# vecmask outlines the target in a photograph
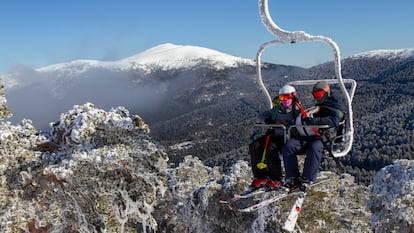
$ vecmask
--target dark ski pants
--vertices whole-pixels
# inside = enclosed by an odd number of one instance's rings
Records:
[[[254,177],[260,179],[264,179],[269,178],[273,180],[282,180],[282,170],[280,156],[279,158],[280,153],[280,149],[283,144],[283,137],[270,136],[270,139],[267,148],[264,162],[267,166],[267,168],[261,169],[257,168],[257,164],[261,162],[265,145],[267,135],[264,135],[257,139],[249,145],[249,153],[251,161],[252,172]]]
[[[284,162],[285,170],[286,174],[286,178],[297,177],[299,178],[300,176],[297,157],[297,153],[304,150],[306,155],[305,159],[303,172],[302,177],[303,180],[311,181],[316,182],[316,178],[323,155],[323,151],[324,147],[322,141],[318,139],[311,141],[303,141],[295,139],[290,139],[292,140],[287,141],[282,150],[282,154]]]

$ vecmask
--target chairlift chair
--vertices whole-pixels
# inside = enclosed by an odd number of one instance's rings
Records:
[[[356,87],[356,81],[352,79],[343,79],[341,73],[341,61],[339,48],[333,40],[324,36],[314,36],[302,31],[287,31],[282,29],[274,23],[270,16],[267,0],[259,0],[259,8],[261,19],[267,30],[278,38],[274,40],[262,44],[259,48],[256,55],[256,61],[257,81],[268,101],[270,108],[272,108],[272,99],[264,83],[263,82],[261,68],[261,54],[270,46],[303,42],[323,42],[332,48],[334,55],[334,62],[336,79],[308,80],[301,80],[289,82],[290,85],[312,85],[319,81],[325,81],[330,85],[334,84],[339,85],[341,91],[338,94],[342,96],[344,100],[345,119],[340,123],[344,130],[338,134],[332,141],[329,149],[331,154],[335,157],[341,157],[347,155],[351,149],[354,137],[352,102]],[[290,135],[290,130],[282,127],[285,133],[285,140],[289,139]],[[351,86],[348,90],[345,84],[350,84]],[[279,128],[282,126],[274,126]]]

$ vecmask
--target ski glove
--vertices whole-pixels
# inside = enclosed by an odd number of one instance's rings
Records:
[[[306,117],[302,120],[308,125],[312,125],[313,123],[313,119],[310,117]]]

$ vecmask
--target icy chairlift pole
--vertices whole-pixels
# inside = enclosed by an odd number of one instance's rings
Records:
[[[332,39],[321,35],[315,36],[309,34],[303,31],[287,31],[280,28],[271,18],[268,7],[268,0],[258,0],[261,19],[267,30],[272,34],[278,38],[276,39],[262,44],[257,52],[256,59],[256,66],[258,77],[257,75],[258,82],[268,101],[270,108],[272,107],[272,99],[268,91],[263,82],[261,72],[261,56],[264,50],[270,46],[280,44],[290,43],[322,41],[331,47],[334,53],[335,73],[340,87],[346,103],[348,122],[347,120],[348,125],[347,140],[347,148],[344,150],[336,154],[335,157],[340,157],[346,155],[350,151],[353,141],[353,134],[354,130],[353,125],[352,98],[344,84],[341,73],[341,64],[339,47],[337,45]]]

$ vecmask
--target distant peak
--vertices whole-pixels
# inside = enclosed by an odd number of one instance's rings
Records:
[[[69,73],[78,74],[94,68],[107,68],[125,70],[135,69],[139,68],[147,72],[151,72],[158,69],[167,70],[171,69],[190,68],[201,64],[203,65],[207,64],[215,67],[218,69],[222,69],[228,67],[235,67],[242,64],[254,65],[254,60],[234,56],[211,49],[197,46],[185,45],[177,45],[170,43],[165,43],[153,47],[132,56],[116,61],[79,60],[56,64],[37,69],[35,70],[43,72],[54,71],[58,72],[65,70],[65,75]]]
[[[185,45],[177,45],[170,43],[165,43],[153,47],[137,54],[119,61],[121,63],[133,63],[143,65],[157,65],[166,69],[186,67],[190,67],[197,64],[202,60],[209,60],[212,64],[218,68],[227,67],[233,67],[241,63],[253,64],[252,60],[234,56],[211,49],[197,46]]]
[[[154,49],[161,50],[175,49],[174,48],[184,47],[182,46],[184,45],[178,45],[171,43],[163,43],[165,44],[161,44],[153,47],[148,50]]]
[[[182,45],[177,45],[170,43],[164,43],[166,44],[161,44],[148,49],[141,53],[139,54],[150,53],[158,53],[165,52],[172,49],[175,49],[183,47]]]
[[[414,57],[414,48],[406,48],[404,49],[382,49],[359,53],[352,56],[349,58],[370,58],[368,57],[377,58],[398,59],[403,59],[411,57]]]

